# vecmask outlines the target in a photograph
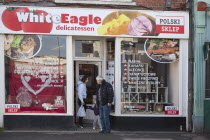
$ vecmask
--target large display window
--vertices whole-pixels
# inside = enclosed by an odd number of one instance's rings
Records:
[[[166,114],[171,115],[179,115],[179,59],[180,55],[179,48],[179,40],[173,39],[126,39],[121,41],[121,114],[147,114],[162,115]]]
[[[6,112],[11,113],[14,111],[22,113],[66,113],[66,36],[58,36],[36,35],[4,35],[5,61],[5,67],[6,71],[5,75],[6,83]],[[13,107],[19,108],[17,110],[12,110]]]

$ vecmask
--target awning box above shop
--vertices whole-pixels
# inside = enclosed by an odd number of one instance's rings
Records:
[[[42,34],[63,35],[98,36],[140,37],[145,38],[168,38],[189,39],[189,13],[181,11],[162,11],[136,10],[100,9],[89,9],[48,7],[13,7],[1,6],[0,9],[1,20],[0,21],[0,30],[2,34]]]

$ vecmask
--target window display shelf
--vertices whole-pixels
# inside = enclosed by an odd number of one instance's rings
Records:
[[[155,103],[158,104],[168,104],[172,105],[173,103],[160,102]]]

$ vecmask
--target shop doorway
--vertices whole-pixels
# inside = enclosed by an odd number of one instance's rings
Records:
[[[74,93],[74,121],[76,125],[78,121],[78,119],[76,115],[77,111],[79,107],[77,101],[78,101],[78,97],[76,89],[77,85],[77,84],[81,78],[82,77],[87,74],[89,81],[86,86],[87,86],[87,104],[86,104],[88,109],[86,111],[86,117],[84,117],[84,124],[88,124],[92,123],[94,115],[94,112],[90,109],[93,104],[93,99],[95,96],[97,91],[96,86],[96,80],[95,80],[98,75],[101,75],[101,62],[97,62],[83,61],[75,61],[74,66],[74,86],[75,84]]]

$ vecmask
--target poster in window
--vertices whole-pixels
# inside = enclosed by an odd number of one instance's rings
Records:
[[[178,60],[179,58],[179,40],[175,39],[147,39],[145,42],[145,51],[148,56],[153,60],[160,63],[172,63]]]

